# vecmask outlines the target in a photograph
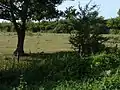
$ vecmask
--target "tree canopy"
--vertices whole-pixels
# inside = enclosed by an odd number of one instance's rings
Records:
[[[24,44],[25,32],[26,26],[26,22],[29,20],[39,20],[53,18],[57,16],[59,12],[60,11],[56,10],[56,6],[62,3],[65,0],[1,0],[0,3],[0,19],[3,19],[8,20],[12,22],[15,28],[18,35],[18,41],[17,48],[14,53],[14,54],[18,54],[17,53],[22,55],[24,52],[23,48]]]
[[[12,19],[12,12],[14,15],[15,19],[19,20],[27,18],[25,19],[33,19],[40,20],[44,18],[49,18],[56,15],[55,13],[59,12],[57,11],[55,7],[63,2],[63,0],[1,0],[0,3],[0,18],[3,19],[12,21],[13,17]]]

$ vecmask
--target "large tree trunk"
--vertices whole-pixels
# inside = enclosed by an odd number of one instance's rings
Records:
[[[14,50],[14,55],[18,56],[16,55],[23,56],[24,54],[24,46],[25,32],[25,28],[20,29],[16,30],[17,32],[18,38],[17,47],[15,51]]]
[[[19,20],[21,20],[21,23],[18,22],[17,24],[18,17],[17,19],[15,15],[18,15],[14,12],[15,4],[14,6],[14,1],[12,0],[10,0],[10,5],[11,9],[10,10],[12,19],[12,23],[13,23],[17,33],[18,37],[18,42],[16,50],[14,51],[14,55],[16,55],[23,56],[24,54],[24,42],[25,36],[26,22],[28,10],[29,3],[28,5],[29,1],[30,0],[24,0],[24,2],[22,6],[21,5],[22,10],[19,10],[19,7],[18,10],[17,14],[18,12],[20,16]]]

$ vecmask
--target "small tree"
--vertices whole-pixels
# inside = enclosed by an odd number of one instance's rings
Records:
[[[103,43],[106,39],[101,36],[100,31],[101,25],[104,21],[105,20],[101,17],[98,17],[97,5],[94,5],[90,6],[90,1],[84,8],[80,6],[80,3],[79,6],[79,10],[78,12],[73,10],[70,7],[70,12],[73,11],[74,11],[74,13],[71,17],[71,13],[69,19],[72,23],[76,32],[75,34],[71,34],[70,38],[69,42],[73,45],[74,49],[78,51],[78,53],[82,56],[89,55],[89,54],[98,52],[102,50],[105,46],[104,47]]]

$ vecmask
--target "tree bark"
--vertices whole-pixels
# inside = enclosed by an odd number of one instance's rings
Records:
[[[23,28],[16,30],[17,32],[18,38],[17,47],[15,51],[14,50],[14,55],[17,56],[17,55],[22,56],[24,55],[24,46],[25,32],[25,28]]]
[[[19,7],[18,9],[18,10],[17,10],[20,16],[21,17],[19,19],[14,15],[18,15],[14,12],[14,6],[16,5],[12,4],[15,2],[12,0],[10,0],[10,8],[11,6],[10,11],[11,15],[12,19],[13,20],[11,20],[14,25],[15,28],[18,36],[18,41],[16,50],[14,51],[14,55],[18,55],[21,56],[25,55],[24,52],[24,42],[25,36],[26,22],[27,17],[28,7],[29,3],[28,5],[29,1],[30,0],[24,0],[24,2],[22,6],[21,5],[22,9],[23,10],[19,10]],[[19,20],[20,19],[21,20],[20,24],[19,21],[17,24],[17,20]]]

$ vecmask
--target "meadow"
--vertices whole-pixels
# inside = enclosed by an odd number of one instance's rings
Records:
[[[73,50],[70,48],[72,47],[69,42],[69,36],[71,35],[67,34],[65,34],[61,33],[63,34],[49,33],[36,33],[28,32],[30,33],[25,33],[27,34],[25,38],[25,44],[24,49],[25,47],[25,52],[27,53],[32,52],[30,53],[45,52],[50,52],[48,53],[53,52],[65,51],[69,51]],[[17,41],[17,37],[16,33],[10,32],[5,33],[1,32],[0,35],[0,54],[11,54],[14,50],[16,47]],[[112,47],[110,46],[114,47],[117,43],[119,48],[120,44],[120,35],[108,34],[103,34],[103,37],[106,37],[110,39],[104,44],[107,46]]]
[[[70,47],[71,47],[68,40],[69,38],[69,34],[62,34],[46,33],[27,33],[25,41],[25,52],[29,53],[29,52],[33,53],[31,52],[35,53],[40,52],[52,52],[63,51],[67,51],[71,50]],[[0,52],[3,53],[7,54],[11,54],[11,52],[13,52],[16,47],[17,40],[17,36],[16,33],[1,33],[0,38]]]
[[[16,57],[12,56],[12,53],[16,47],[17,37],[16,33],[2,33],[4,32],[0,33],[0,90],[119,90],[120,88],[120,53],[119,51],[107,54],[104,52],[94,55],[92,55],[88,57],[80,57],[71,49],[71,45],[69,43],[69,34],[64,34],[44,33],[26,33],[25,46],[25,52],[30,54],[29,56],[23,57],[20,58],[20,62],[18,62]],[[118,35],[113,35],[107,34],[109,35],[103,35],[104,37],[108,37],[110,38],[108,42],[104,44],[111,47],[114,47],[117,43],[118,45],[118,50],[119,48],[120,36]]]

